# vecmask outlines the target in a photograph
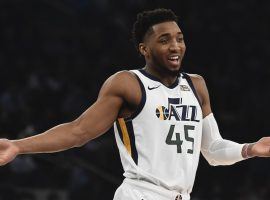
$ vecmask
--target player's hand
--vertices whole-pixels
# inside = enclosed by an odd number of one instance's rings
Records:
[[[2,166],[8,163],[14,159],[18,154],[19,150],[17,146],[13,144],[10,140],[6,139],[0,139],[0,166]]]
[[[270,157],[270,137],[264,137],[262,138],[258,141],[255,143],[249,145],[253,145],[252,146],[250,150],[250,155],[261,157]]]

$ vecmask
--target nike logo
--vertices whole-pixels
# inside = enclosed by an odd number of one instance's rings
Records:
[[[154,87],[150,87],[148,86],[149,91],[150,90],[156,89],[161,86],[159,85]]]

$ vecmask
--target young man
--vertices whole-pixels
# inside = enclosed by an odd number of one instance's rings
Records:
[[[139,13],[135,23],[133,33],[135,43],[140,53],[145,57],[146,67],[140,70],[124,71],[114,74],[105,82],[100,91],[97,101],[77,119],[71,122],[59,125],[43,133],[28,138],[17,140],[0,139],[0,165],[4,165],[12,160],[19,154],[59,152],[74,147],[80,146],[104,133],[114,124],[116,140],[119,148],[122,164],[125,171],[125,180],[115,193],[114,200],[146,200],[155,199],[162,200],[189,199],[195,178],[200,151],[211,165],[229,165],[247,158],[256,156],[265,157],[270,157],[270,137],[263,138],[252,144],[239,144],[223,139],[220,135],[217,124],[211,110],[208,92],[204,80],[201,76],[188,74],[179,72],[186,49],[182,33],[177,23],[177,18],[171,10],[160,9]]]

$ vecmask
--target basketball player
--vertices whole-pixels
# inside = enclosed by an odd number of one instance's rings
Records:
[[[62,151],[74,147],[79,147],[104,133],[114,124],[116,141],[119,148],[125,179],[115,193],[114,200],[172,200],[181,199],[188,200],[194,183],[200,151],[211,165],[230,165],[242,160],[255,156],[264,157],[270,157],[270,137],[265,137],[252,144],[239,144],[222,138],[210,106],[208,91],[204,80],[201,76],[179,72],[186,49],[182,32],[177,23],[177,18],[171,10],[157,9],[138,14],[133,31],[134,41],[140,53],[144,56],[146,64],[143,69],[119,72],[109,77],[102,87],[96,102],[77,119],[71,122],[59,125],[38,135],[18,140],[0,139],[0,165],[4,165],[12,160],[19,154],[42,153],[48,153]]]

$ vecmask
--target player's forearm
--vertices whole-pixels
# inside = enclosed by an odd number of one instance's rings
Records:
[[[18,154],[37,153],[46,153],[62,151],[73,147],[80,146],[82,143],[83,133],[81,133],[79,129],[76,126],[74,122],[69,122],[71,123],[67,123],[56,126],[45,132],[34,136],[22,139],[12,141],[16,146],[18,150]]]
[[[211,165],[215,166],[220,165],[231,165],[244,159],[244,158],[241,153],[243,148],[244,144],[239,144],[235,142],[228,140],[222,139],[221,139],[214,141],[210,146],[210,147],[206,149],[202,149],[202,152],[205,157]]]
[[[230,165],[235,163],[244,159],[242,155],[243,147],[244,149],[244,144],[239,144],[235,142],[223,139],[220,134],[218,128],[218,126],[214,117],[212,113],[204,118],[203,125],[203,132],[201,149],[204,156],[210,164],[215,166],[218,165]]]

